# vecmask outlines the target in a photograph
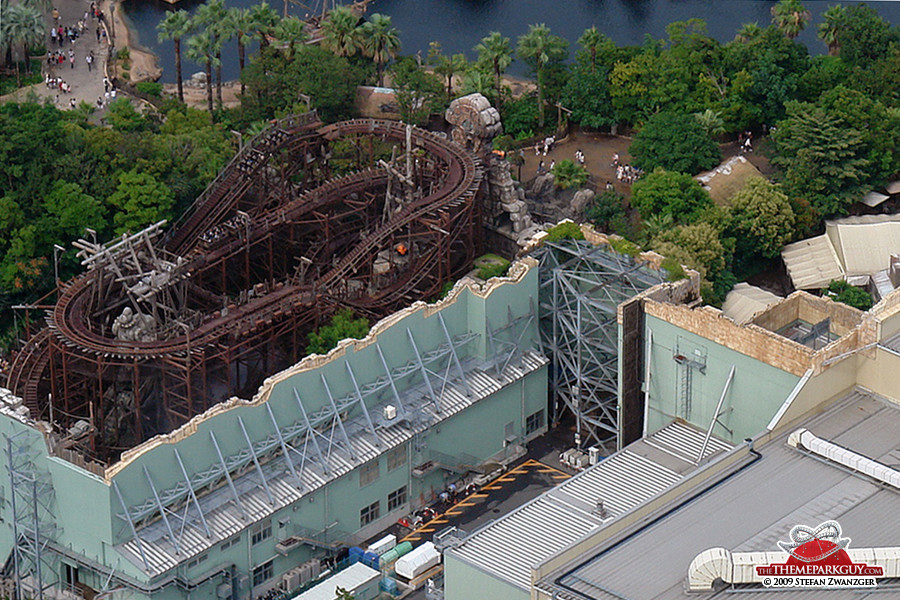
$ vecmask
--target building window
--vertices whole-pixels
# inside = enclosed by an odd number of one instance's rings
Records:
[[[263,584],[272,578],[274,574],[274,559],[271,559],[266,562],[254,568],[252,574],[252,582],[253,588]]]
[[[187,568],[190,569],[194,568],[208,559],[208,554],[204,553],[197,557],[187,563]]]
[[[378,459],[376,459],[362,466],[359,472],[359,482],[360,488],[375,481],[379,476],[380,472]]]
[[[360,512],[360,527],[364,526],[374,521],[380,517],[380,502],[376,501],[370,505],[363,508]]]
[[[397,509],[404,505],[407,500],[407,487],[404,486],[388,494],[388,510],[389,512]]]
[[[526,417],[526,435],[529,435],[540,429],[544,426],[544,411],[542,409]]]
[[[387,454],[387,468],[389,472],[394,470],[406,464],[407,462],[407,453],[406,444],[391,449]]]
[[[223,543],[220,547],[220,551],[224,551],[234,546],[239,543],[241,539],[240,534]]]
[[[253,525],[250,530],[251,540],[251,545],[256,545],[269,538],[272,536],[272,531],[271,522],[267,520],[267,521],[260,522]]]

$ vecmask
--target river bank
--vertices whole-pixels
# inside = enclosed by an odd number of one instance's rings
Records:
[[[114,41],[116,49],[127,48],[129,57],[127,63],[117,61],[109,66],[116,70],[112,75],[124,79],[127,71],[127,79],[134,84],[143,81],[155,81],[161,78],[163,70],[159,65],[159,57],[155,54],[140,46],[137,42],[138,37],[132,32],[132,25],[124,11],[120,2],[109,1],[109,7],[112,15],[115,37]],[[129,69],[123,69],[126,64],[130,67]]]

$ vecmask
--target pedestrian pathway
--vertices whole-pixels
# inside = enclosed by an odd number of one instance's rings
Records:
[[[50,53],[62,52],[63,62],[49,61],[46,54],[41,62],[44,82],[22,88],[2,98],[5,101],[24,101],[34,92],[40,99],[49,98],[61,109],[70,109],[84,101],[95,108],[105,108],[109,100],[106,93],[111,87],[108,81],[104,84],[108,46],[108,40],[103,26],[98,19],[90,14],[92,0],[56,0],[56,4],[46,18],[47,22],[45,44]],[[64,33],[62,45],[49,34],[52,26],[79,29],[79,21],[84,21],[84,28],[73,43]],[[64,83],[51,86],[46,83],[48,77]],[[106,2],[101,2],[100,9],[108,15]],[[93,53],[93,64],[88,64],[87,57]]]

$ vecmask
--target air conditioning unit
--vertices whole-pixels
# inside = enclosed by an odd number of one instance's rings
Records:
[[[231,598],[232,594],[232,585],[229,583],[220,583],[216,588],[216,595],[218,599],[225,600]]]
[[[383,410],[383,415],[384,419],[389,421],[395,419],[397,415],[397,408],[392,405],[386,405]]]
[[[289,592],[295,590],[302,584],[300,574],[300,569],[294,569],[287,572],[282,575],[282,586],[285,591]]]

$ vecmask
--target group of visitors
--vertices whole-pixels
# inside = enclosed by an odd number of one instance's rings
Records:
[[[543,156],[546,156],[548,152],[552,150],[552,148],[556,141],[554,136],[549,136],[544,139],[542,145],[540,142],[536,142],[534,146],[535,156],[541,155],[541,149],[543,149]]]
[[[738,141],[741,153],[747,153],[752,152],[752,131],[748,130],[740,133]]]
[[[639,179],[645,173],[640,169],[629,164],[625,164],[616,166],[616,176],[619,181],[629,185],[632,184]]]
[[[585,158],[584,153],[580,150],[582,149],[577,149],[575,153],[575,160],[578,165],[583,166],[584,166],[585,162]]]
[[[72,90],[71,86],[65,82],[62,78],[58,77],[52,77],[48,74],[45,79],[45,83],[48,89],[55,90],[65,93],[70,93]]]

